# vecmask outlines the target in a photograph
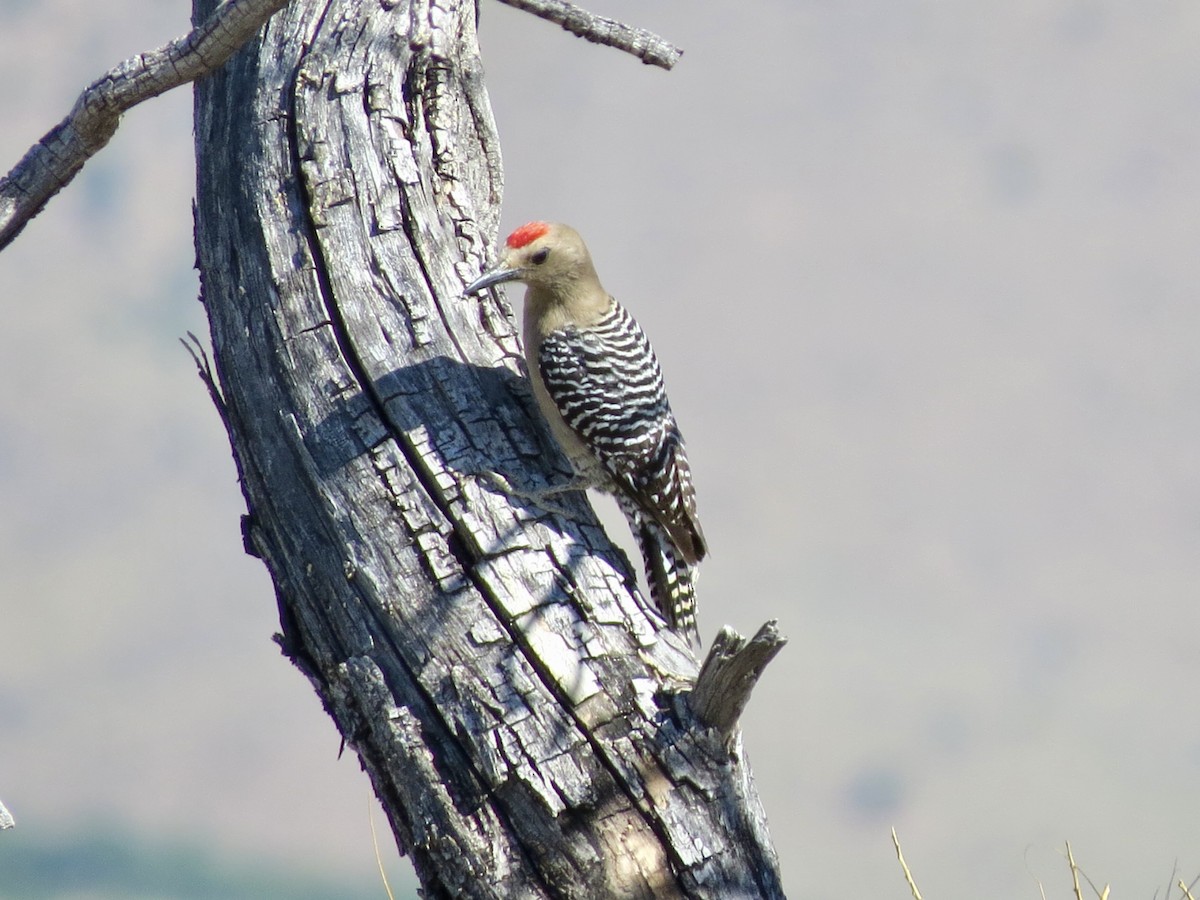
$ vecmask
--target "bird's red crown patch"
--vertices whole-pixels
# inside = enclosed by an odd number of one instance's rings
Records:
[[[550,227],[548,223],[536,221],[522,225],[510,234],[506,242],[508,247],[514,249],[520,249],[548,232]]]

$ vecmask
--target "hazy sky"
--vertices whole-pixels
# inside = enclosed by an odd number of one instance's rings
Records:
[[[707,639],[726,622],[745,632],[774,617],[792,641],[764,676],[743,725],[790,897],[907,896],[888,838],[894,824],[925,897],[1012,897],[1069,896],[1064,839],[1088,874],[1118,897],[1161,897],[1174,863],[1186,879],[1200,874],[1200,656],[1200,290],[1200,6],[1161,0],[968,3],[798,0],[698,4],[630,1],[589,7],[659,31],[686,51],[668,74],[491,2],[482,7],[481,42],[507,170],[504,230],[533,218],[564,219],[584,233],[606,286],[639,317],[656,345],[689,446],[712,556],[700,579],[701,628]],[[176,337],[206,331],[192,267],[190,92],[176,92],[131,112],[115,140],[0,259],[0,794],[24,827],[52,830],[103,817],[151,833],[209,837],[222,847],[370,878],[367,786],[303,679],[274,649],[275,603],[262,564],[241,554],[235,473],[218,419]],[[82,85],[119,60],[185,30],[186,5],[0,0],[0,170],[65,113]]]

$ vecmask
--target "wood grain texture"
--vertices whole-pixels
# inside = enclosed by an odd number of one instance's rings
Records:
[[[732,744],[736,739],[738,722],[748,703],[752,691],[766,667],[788,641],[778,631],[776,620],[772,620],[762,626],[752,639],[748,640],[727,626],[720,631],[705,659],[695,684],[689,695],[689,705],[698,720],[718,732],[727,743]]]
[[[695,658],[638,602],[630,569],[579,497],[565,499],[570,516],[548,513],[496,492],[488,472],[535,486],[569,471],[533,412],[510,310],[497,300],[461,296],[492,250],[502,186],[498,144],[479,64],[472,3],[296,0],[220,72],[196,85],[197,248],[226,420],[248,507],[247,540],[275,580],[285,653],[303,670],[367,772],[430,897],[781,897],[778,870],[744,757],[693,718],[684,696],[697,675]]]

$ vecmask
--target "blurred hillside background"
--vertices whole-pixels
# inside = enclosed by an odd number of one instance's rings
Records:
[[[1069,895],[1062,841],[1114,899],[1161,897],[1175,864],[1186,880],[1200,873],[1200,464],[1200,6],[1175,0],[1048,0],[966,5],[917,0],[749,0],[740,4],[593,0],[588,8],[658,31],[686,50],[669,75],[486,0],[480,34],[507,171],[504,232],[531,217],[567,220],[585,234],[607,287],[635,312],[655,342],[689,445],[712,555],[699,586],[705,640],[726,622],[747,633],[774,616],[792,640],[760,684],[744,721],[745,740],[792,898],[907,897],[888,837],[894,824],[926,898],[1031,898]],[[262,564],[243,555],[237,519],[243,508],[223,430],[178,336],[206,332],[193,269],[191,94],[180,90],[134,110],[110,145],[0,257],[0,793],[19,826],[0,836],[0,897],[382,897],[368,819],[369,786],[308,687],[272,644],[276,605]],[[6,171],[103,70],[187,30],[186,2],[0,0],[0,170]],[[414,896],[406,861],[389,862],[399,896]]]

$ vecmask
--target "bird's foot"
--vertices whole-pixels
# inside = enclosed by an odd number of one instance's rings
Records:
[[[575,491],[584,491],[593,486],[589,479],[577,478],[565,483],[541,489],[531,490],[522,489],[515,486],[504,476],[495,472],[481,473],[481,477],[490,482],[502,493],[514,498],[528,501],[550,512],[568,517],[572,514],[563,507],[553,502],[552,498]]]

